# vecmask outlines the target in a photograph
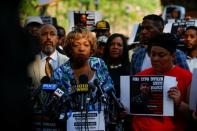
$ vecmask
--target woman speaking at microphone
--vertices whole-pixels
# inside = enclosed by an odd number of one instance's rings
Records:
[[[114,88],[113,83],[108,71],[107,67],[102,59],[94,57],[90,57],[95,54],[96,48],[96,39],[92,33],[86,29],[79,28],[77,27],[72,31],[68,33],[66,40],[65,50],[67,55],[71,58],[61,66],[55,70],[53,75],[52,78],[57,84],[65,86],[67,92],[70,97],[71,95],[71,99],[70,103],[71,107],[68,107],[75,111],[80,111],[79,100],[81,98],[77,98],[78,94],[77,89],[76,91],[76,86],[80,84],[80,76],[87,76],[88,82],[89,83],[94,83],[95,80],[99,81],[98,82],[98,86],[103,87],[107,87],[107,91],[109,87],[113,89]],[[93,88],[91,92],[91,87],[89,87],[89,93],[93,92]],[[105,89],[102,90],[106,91]]]

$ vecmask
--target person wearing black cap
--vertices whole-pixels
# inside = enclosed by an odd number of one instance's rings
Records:
[[[103,57],[104,52],[106,43],[109,36],[111,35],[110,30],[110,26],[108,22],[104,20],[100,20],[102,21],[98,21],[95,26],[94,32],[96,33],[97,43],[97,50],[95,56],[98,57]]]
[[[172,117],[164,116],[166,117],[160,116],[136,116],[134,115],[132,119],[132,129],[136,131],[145,131],[150,130],[148,131],[162,130],[162,131],[166,130],[171,131],[175,130],[179,131],[183,131],[186,129],[187,123],[186,118],[185,120],[185,115],[189,113],[189,109],[187,105],[187,100],[186,100],[188,88],[191,83],[192,78],[192,74],[189,71],[179,67],[179,66],[174,65],[173,60],[174,62],[175,57],[176,47],[176,42],[174,41],[174,37],[170,34],[162,34],[155,36],[151,41],[150,53],[149,53],[151,61],[152,67],[144,70],[144,71],[138,73],[135,75],[163,75],[176,77],[177,82],[177,86],[175,87],[171,87],[168,91],[168,97],[174,101],[175,115]]]
[[[110,26],[108,22],[104,20],[100,20],[102,21],[98,21],[96,24],[95,31],[97,39],[99,36],[105,36],[109,37],[111,35],[110,30]]]

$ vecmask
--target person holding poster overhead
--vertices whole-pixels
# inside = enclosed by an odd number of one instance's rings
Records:
[[[176,77],[177,83],[177,87],[171,87],[168,93],[169,98],[173,99],[175,108],[174,109],[175,114],[173,117],[165,116],[147,116],[143,115],[139,116],[134,115],[132,119],[132,127],[133,131],[181,131],[185,130],[187,126],[186,121],[183,115],[188,113],[187,102],[187,91],[192,79],[192,75],[189,71],[182,68],[173,64],[173,62],[175,58],[176,46],[176,41],[174,41],[174,37],[170,34],[160,34],[158,35],[157,35],[150,41],[152,45],[150,48],[150,52],[149,53],[151,61],[152,67],[144,70],[144,71],[137,73],[137,75],[149,76],[150,75],[157,75],[172,76]]]

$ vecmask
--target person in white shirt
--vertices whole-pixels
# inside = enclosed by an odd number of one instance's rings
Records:
[[[40,86],[40,82],[43,77],[47,75],[45,70],[46,58],[50,56],[49,63],[52,68],[52,72],[53,71],[68,60],[69,58],[66,56],[61,54],[56,50],[56,46],[58,42],[57,34],[57,30],[56,29],[53,25],[47,24],[41,27],[38,34],[39,34],[39,39],[41,46],[41,51],[36,57],[34,62],[29,65],[28,69],[29,77],[31,77],[32,82],[31,85],[32,87],[37,88]]]
[[[197,68],[197,27],[193,26],[191,26],[187,27],[187,28],[184,35],[184,43],[186,47],[186,53],[188,58],[187,61],[190,71],[193,72],[194,68]]]

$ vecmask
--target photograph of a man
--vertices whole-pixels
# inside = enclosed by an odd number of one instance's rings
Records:
[[[87,26],[87,18],[88,14],[82,13],[74,13],[74,22],[75,26],[83,28],[86,28]]]
[[[148,108],[147,105],[151,95],[151,87],[149,82],[142,82],[140,83],[132,86],[132,92],[131,107],[131,113],[144,114],[146,113],[147,114],[151,113]]]
[[[144,96],[144,98],[149,96],[150,94],[150,87],[149,83],[146,83],[144,82],[140,84],[140,91],[143,98]]]

